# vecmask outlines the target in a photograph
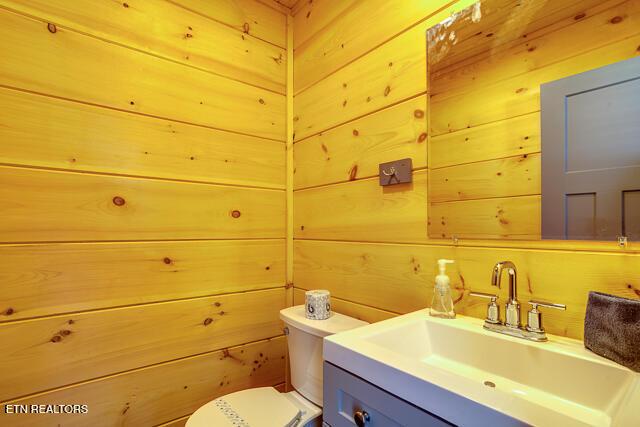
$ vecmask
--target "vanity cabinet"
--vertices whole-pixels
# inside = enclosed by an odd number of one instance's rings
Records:
[[[323,418],[326,427],[351,427],[355,426],[378,427],[399,427],[403,426],[442,427],[453,425],[424,410],[417,407],[334,365],[328,362],[324,362]]]

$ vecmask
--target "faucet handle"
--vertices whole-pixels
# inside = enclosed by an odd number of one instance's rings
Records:
[[[532,307],[528,314],[528,323],[526,329],[531,332],[539,333],[544,334],[544,329],[542,325],[542,313],[538,309],[538,307],[543,307],[552,308],[560,310],[566,310],[566,305],[537,300],[532,300],[528,302]]]
[[[487,315],[485,321],[486,322],[494,324],[498,324],[501,323],[500,316],[500,312],[499,307],[496,302],[499,297],[497,295],[481,292],[477,292],[471,291],[469,295],[484,298],[491,299],[487,307]]]

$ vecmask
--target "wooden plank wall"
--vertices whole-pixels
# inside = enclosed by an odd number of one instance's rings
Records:
[[[468,297],[469,290],[493,292],[489,280],[494,262],[509,258],[517,264],[520,280],[520,299],[524,302],[534,297],[567,304],[567,312],[547,312],[545,323],[549,332],[580,339],[588,290],[595,290],[640,299],[640,256],[637,250],[620,250],[613,244],[579,244],[564,242],[464,240],[455,245],[451,240],[428,239],[428,181],[435,168],[491,159],[499,164],[470,164],[465,174],[474,173],[480,179],[497,166],[521,180],[528,180],[518,159],[524,149],[528,154],[526,173],[531,175],[539,160],[539,134],[532,122],[538,116],[534,107],[505,123],[483,125],[489,132],[474,138],[471,147],[459,141],[464,133],[476,134],[482,127],[439,136],[427,139],[426,116],[426,30],[449,16],[451,12],[471,5],[471,1],[424,0],[398,3],[381,0],[315,0],[294,9],[294,88],[295,158],[294,193],[295,214],[294,227],[294,299],[301,302],[304,289],[328,288],[336,301],[336,308],[344,313],[372,321],[430,306],[437,258],[451,258],[457,261],[450,269],[458,312],[484,318],[486,301]],[[639,29],[625,1],[616,1],[592,17],[592,11],[585,11],[584,23],[575,19],[576,26],[591,22],[594,28],[584,30],[583,46],[592,46],[590,40],[599,39],[591,55],[600,55],[603,35],[617,33],[616,24]],[[376,179],[378,163],[411,156],[415,179],[412,185],[382,188]],[[493,100],[483,114],[497,114],[505,108],[499,96],[514,96],[513,90],[526,86],[529,105],[537,99],[529,76],[519,75],[519,86],[503,85],[498,97],[487,88],[478,87],[477,100]],[[521,238],[538,234],[538,217],[522,207],[524,224]],[[467,125],[472,111],[452,106],[446,117],[463,128]],[[492,135],[506,135],[508,131],[515,139],[529,135],[516,148],[507,140],[496,146]],[[625,47],[627,56],[638,54],[639,39],[632,37],[618,44]],[[441,163],[437,166],[427,161],[427,144]],[[436,199],[446,195],[440,183],[431,187]],[[475,187],[477,192],[492,190],[484,184]],[[508,193],[513,186],[492,184]],[[470,204],[465,208],[472,213],[481,208]],[[501,289],[499,294],[504,301],[508,289]],[[544,45],[535,51],[546,57]],[[530,204],[537,203],[535,192]],[[516,161],[501,159],[516,156]]]
[[[0,0],[0,199],[0,340],[4,350],[0,356],[0,403],[31,404],[88,404],[88,415],[8,415],[0,411],[0,425],[41,426],[180,425],[197,407],[218,396],[243,388],[284,383],[285,347],[278,311],[285,305],[286,163],[287,16],[277,6],[252,0],[82,0],[67,2]]]

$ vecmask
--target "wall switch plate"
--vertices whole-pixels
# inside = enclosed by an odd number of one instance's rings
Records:
[[[379,182],[381,186],[385,186],[412,182],[412,158],[406,158],[389,162],[383,163],[379,165]]]

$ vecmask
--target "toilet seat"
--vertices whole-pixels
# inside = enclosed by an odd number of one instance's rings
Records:
[[[303,415],[301,410],[292,403],[289,399],[272,387],[262,387],[243,390],[217,398],[199,408],[187,421],[186,427],[292,427],[297,426]]]

